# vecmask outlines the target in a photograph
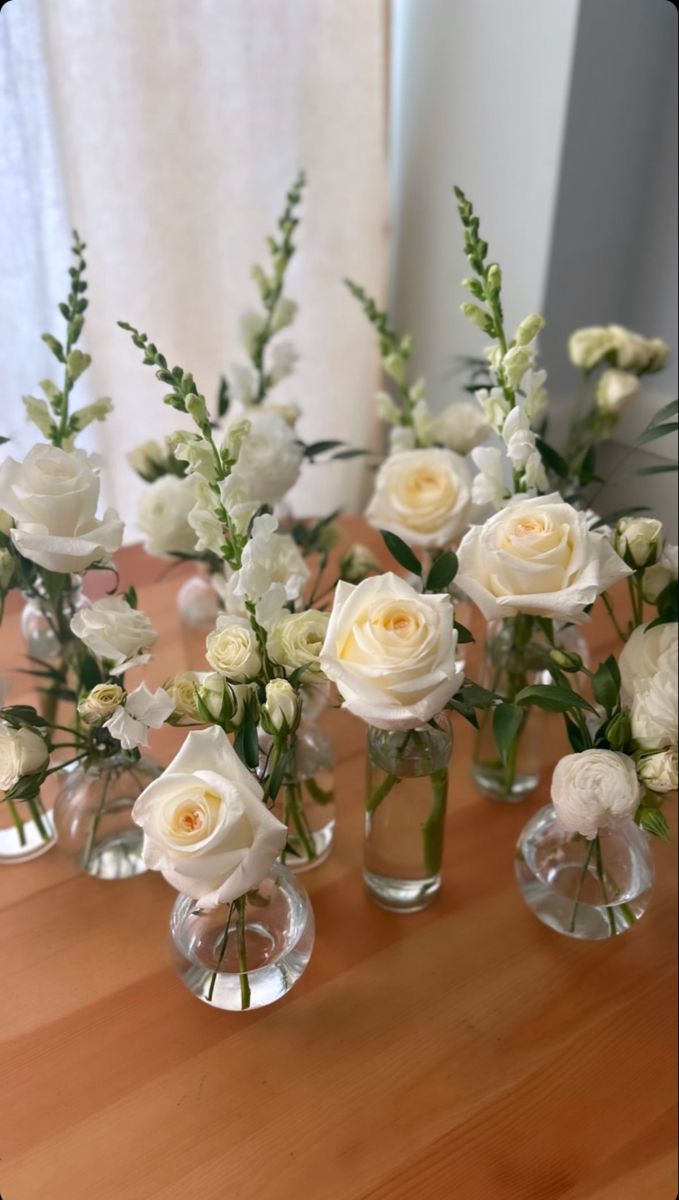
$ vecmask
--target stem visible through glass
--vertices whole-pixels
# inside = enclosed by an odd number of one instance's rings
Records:
[[[242,896],[235,901],[237,909],[238,948],[240,975],[241,1009],[245,1010],[249,1008],[250,1004],[251,993],[247,970],[247,955],[245,921],[245,909],[247,901],[247,896]]]
[[[448,772],[446,768],[432,773],[431,780],[434,800],[431,811],[427,819],[422,826],[424,868],[427,875],[431,877],[437,874],[440,870],[442,860],[448,780]]]
[[[215,985],[227,946],[234,906],[236,902],[232,902],[229,907],[223,938],[216,967],[212,974],[206,998],[208,1002],[212,1001]]]
[[[590,841],[583,865],[577,889],[573,908],[569,925],[569,930],[572,934],[575,930],[577,915],[581,897],[589,866],[595,847],[595,842],[598,842],[598,836]]]

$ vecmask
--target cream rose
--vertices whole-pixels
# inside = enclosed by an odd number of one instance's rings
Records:
[[[667,749],[654,754],[644,755],[637,761],[637,771],[640,781],[648,788],[656,793],[663,794],[676,791],[679,785],[679,758],[676,749]]]
[[[455,660],[457,640],[450,597],[446,594],[419,594],[408,584],[393,573],[365,580],[355,587],[341,580],[337,586],[327,634],[320,658],[321,667],[327,677],[335,682],[343,698],[345,707],[365,721],[380,728],[405,730],[425,723],[441,710],[463,682],[463,669]]]
[[[288,736],[298,726],[300,714],[300,703],[292,686],[287,680],[278,678],[267,682],[265,702],[260,712],[260,720],[265,731],[273,735]]]
[[[270,412],[249,408],[247,414],[250,430],[241,445],[237,463],[233,474],[246,484],[250,497],[258,503],[276,504],[296,482],[300,472],[304,453],[303,446],[285,420]]]
[[[661,594],[673,581],[677,580],[679,573],[679,547],[665,543],[660,560],[644,571],[642,582],[643,586],[644,597],[649,603],[656,604]]]
[[[259,782],[242,764],[223,730],[214,726],[206,730],[189,733],[180,751],[160,777],[144,790],[134,805],[133,818],[144,832],[143,855],[147,867],[160,871],[171,885],[200,903],[205,910],[231,902],[258,886],[266,876],[285,843],[288,830],[266,808]]]
[[[49,753],[46,743],[38,733],[26,727],[15,729],[7,723],[0,721],[0,791],[9,791],[23,776],[34,774],[45,765],[49,757]]]
[[[146,549],[149,554],[169,557],[173,552],[187,554],[195,553],[197,539],[195,531],[188,523],[188,516],[195,506],[196,494],[191,478],[180,478],[174,475],[166,475],[153,482],[145,489],[138,508],[137,523],[146,540]]]
[[[460,455],[465,455],[485,440],[489,432],[489,426],[478,404],[472,401],[463,400],[448,406],[433,418],[433,430],[434,440]]]
[[[386,459],[377,473],[374,492],[366,513],[369,523],[375,527],[393,532],[411,545],[439,548],[450,544],[465,528],[471,503],[471,478],[463,458],[447,449],[429,448],[396,452]]]
[[[329,614],[313,609],[291,614],[285,611],[274,625],[267,639],[268,652],[273,661],[289,670],[307,666],[304,679],[308,682],[321,675],[320,655],[327,632],[329,620]]]
[[[585,610],[600,593],[631,572],[614,551],[608,539],[596,531],[590,531],[586,513],[575,509],[557,494],[526,499],[517,495],[482,525],[473,526],[464,537],[458,551],[459,564],[456,585],[473,600],[487,620],[524,613],[581,624],[589,620]]]
[[[666,623],[651,628],[640,626],[632,633],[619,658],[622,697],[630,707],[632,734],[635,742],[644,749],[658,749],[676,746],[678,729],[677,709],[678,699],[677,675],[678,665],[678,639],[676,623]]]
[[[566,756],[557,763],[552,777],[551,798],[559,823],[570,833],[592,838],[602,829],[615,827],[633,818],[641,798],[641,790],[637,776],[634,761],[626,755],[609,750],[591,749]]]
[[[103,683],[95,686],[78,704],[78,712],[83,721],[90,725],[99,725],[112,715],[116,708],[123,703],[125,693],[119,684]]]
[[[243,683],[257,676],[261,667],[261,659],[256,636],[247,619],[223,615],[218,618],[216,627],[206,638],[206,657],[209,664],[231,681]]]
[[[614,544],[617,552],[631,567],[644,567],[655,562],[661,552],[664,540],[663,523],[653,518],[635,517],[626,517],[619,520],[616,526]]]
[[[99,493],[99,479],[82,450],[68,452],[50,445],[38,444],[30,450],[22,463],[8,457],[0,467],[0,504],[14,519],[17,525],[10,531],[14,543],[22,555],[43,568],[61,573],[82,573],[95,562],[107,562],[122,543],[123,524],[114,509],[108,509],[101,521],[96,516]]]
[[[111,664],[111,674],[120,674],[133,666],[141,665],[149,660],[148,652],[157,640],[158,634],[146,613],[132,607],[121,595],[97,600],[90,607],[79,610],[71,620],[71,630],[95,656]]]

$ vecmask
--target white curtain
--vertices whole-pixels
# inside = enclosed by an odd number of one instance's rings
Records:
[[[218,377],[238,356],[237,315],[255,302],[249,264],[260,258],[289,184],[301,166],[309,174],[297,254],[290,271],[290,293],[301,305],[293,334],[302,358],[285,394],[303,405],[302,435],[309,441],[333,436],[363,447],[375,441],[374,403],[377,367],[371,331],[341,282],[352,275],[381,296],[385,257],[385,11],[382,0],[110,0],[22,0],[6,5],[0,15],[0,103],[2,107],[0,259],[6,314],[0,323],[0,358],[3,364],[3,431],[22,450],[31,441],[19,401],[54,365],[38,336],[45,329],[60,332],[56,303],[66,290],[70,227],[75,225],[88,244],[89,310],[84,346],[94,357],[82,399],[109,394],[117,407],[104,426],[93,427],[89,445],[105,455],[104,497],[133,522],[139,484],[122,457],[134,444],[176,428],[178,414],[162,405],[163,389],[115,321],[123,317],[146,331],[171,360],[191,370],[208,399],[216,392]],[[365,471],[360,462],[306,470],[292,498],[296,512],[323,513],[336,506],[359,507]]]

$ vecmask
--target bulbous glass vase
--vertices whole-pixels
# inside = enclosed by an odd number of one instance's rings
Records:
[[[26,862],[43,854],[56,844],[56,836],[52,813],[40,796],[29,800],[3,800],[0,804],[0,865],[10,865]]]
[[[619,935],[627,930],[643,916],[649,903],[654,879],[654,869],[648,836],[631,820],[614,829],[599,832],[597,838],[589,839],[568,833],[560,826],[551,804],[538,811],[525,826],[518,840],[515,861],[516,878],[526,904],[540,921],[557,932],[574,938],[597,940]]]
[[[134,762],[124,751],[109,757],[99,759],[87,765],[79,764],[63,768],[61,785],[54,807],[54,820],[59,846],[81,870],[97,878],[110,880],[133,877],[147,870],[142,858],[142,831],[132,820],[132,807],[144,788],[161,774],[158,765],[145,755]]]
[[[435,717],[436,727],[429,725],[404,732],[367,728],[367,786],[364,837],[364,883],[371,897],[380,906],[395,912],[414,912],[430,905],[440,888],[448,783],[448,771],[452,750],[452,735],[448,715],[444,712]]]
[[[170,919],[170,939],[173,964],[184,984],[193,995],[214,1007],[229,1011],[263,1007],[279,1000],[291,989],[307,968],[314,942],[314,916],[308,896],[296,878],[281,863],[275,863],[267,878],[245,898],[241,916],[235,912],[236,905],[225,904],[208,911],[201,910],[198,902],[185,895],[178,895]]]
[[[275,814],[288,828],[288,838],[280,859],[293,873],[315,868],[328,857],[333,844],[335,824],[334,795],[334,777],[335,761],[331,742],[325,733],[313,722],[302,722],[295,736],[293,767],[287,772],[280,789],[274,810]]]

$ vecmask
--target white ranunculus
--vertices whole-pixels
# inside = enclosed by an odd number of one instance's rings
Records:
[[[617,553],[633,567],[643,567],[654,562],[661,551],[664,538],[662,521],[651,518],[630,516],[621,518],[616,525],[614,543]]]
[[[71,630],[95,656],[111,664],[111,674],[120,674],[130,668],[148,661],[149,651],[156,641],[158,634],[146,613],[133,607],[120,595],[95,601],[90,607],[80,609],[71,619]]]
[[[677,679],[678,663],[678,640],[676,623],[666,623],[650,628],[641,625],[632,633],[620,656],[621,689],[623,698],[630,707],[633,740],[642,748],[651,750],[677,746],[678,721],[677,715],[678,693]]]
[[[557,763],[552,777],[551,798],[559,823],[567,832],[593,838],[602,829],[614,828],[633,818],[641,798],[641,791],[633,759],[623,754],[609,750],[589,749],[579,753],[567,755]]]
[[[643,587],[644,597],[648,603],[656,604],[662,592],[668,587],[671,582],[676,581],[679,575],[679,547],[665,543],[659,562],[646,569],[643,575]]]
[[[113,683],[101,683],[92,688],[88,694],[79,701],[77,708],[78,714],[87,725],[101,725],[123,703],[125,694],[121,686]]]
[[[639,388],[639,380],[635,374],[616,368],[609,368],[601,374],[596,387],[596,399],[597,407],[603,415],[617,416],[628,402],[637,392]]]
[[[0,467],[0,504],[14,519],[16,524],[11,536],[19,552],[37,565],[59,573],[82,573],[95,562],[107,562],[122,543],[123,524],[114,509],[107,509],[102,520],[95,517],[99,495],[99,479],[83,451],[63,451],[50,445],[38,444],[29,451],[22,463],[8,457]]]
[[[9,791],[23,776],[36,773],[45,765],[49,757],[47,745],[41,736],[33,730],[26,727],[15,729],[5,722],[0,721],[0,791]]]
[[[501,451],[496,447],[477,447],[471,453],[472,460],[478,469],[478,473],[472,480],[472,499],[474,504],[481,506],[491,504],[497,507],[504,503],[509,494],[505,478],[503,458]]]
[[[452,605],[448,594],[419,594],[402,579],[391,573],[365,580],[355,587],[341,580],[337,585],[332,612],[319,663],[327,678],[335,682],[343,698],[345,707],[365,721],[380,728],[404,730],[424,724],[442,709],[463,683],[463,669],[456,662],[457,634],[454,629]]]
[[[594,326],[578,329],[572,333],[568,342],[568,351],[571,362],[586,371],[591,370],[614,349],[614,339],[608,327]]]
[[[391,531],[412,545],[434,548],[448,546],[465,529],[471,502],[471,478],[463,458],[446,449],[428,448],[400,452],[392,455],[384,461],[377,474],[374,492],[366,513],[369,523],[377,528]]]
[[[288,424],[273,413],[251,407],[247,415],[251,428],[243,442],[233,474],[246,483],[251,499],[258,504],[274,504],[284,496],[298,479],[303,459],[303,447]]]
[[[321,672],[319,659],[328,628],[329,614],[312,609],[296,613],[282,612],[272,629],[267,640],[267,651],[274,662],[290,670],[305,666],[307,670],[303,677],[308,683],[314,676],[317,680]]]
[[[231,681],[243,683],[256,677],[262,667],[257,638],[247,619],[222,615],[218,619],[215,629],[208,634],[206,641],[206,657],[209,664]]]
[[[123,705],[118,707],[104,725],[111,735],[119,741],[123,750],[131,750],[143,745],[148,746],[148,730],[160,728],[174,710],[174,699],[161,687],[151,693],[144,683],[128,694]]]
[[[151,483],[144,491],[138,509],[137,524],[146,538],[146,549],[149,554],[170,557],[172,553],[190,554],[196,551],[196,533],[188,522],[188,516],[195,504],[195,490],[191,479],[167,475]]]
[[[205,910],[233,901],[259,886],[285,844],[288,829],[267,810],[259,782],[242,764],[223,730],[215,725],[207,730],[190,732],[179,752],[160,777],[144,790],[134,805],[133,818],[144,832],[143,857],[148,868],[159,870],[173,887],[198,901]]]
[[[458,551],[459,569],[455,584],[476,603],[487,620],[524,613],[580,624],[589,620],[585,611],[600,593],[631,572],[604,536],[588,527],[587,515],[568,504],[557,494],[528,498],[516,496],[482,525],[474,525],[464,537]]]
[[[654,754],[642,755],[637,764],[637,770],[640,781],[650,790],[660,794],[664,794],[676,791],[679,785],[679,761],[677,750],[673,748],[664,750]]]
[[[489,425],[477,403],[470,400],[463,400],[448,406],[433,418],[433,435],[436,442],[461,455],[465,455],[485,440],[489,432]]]

